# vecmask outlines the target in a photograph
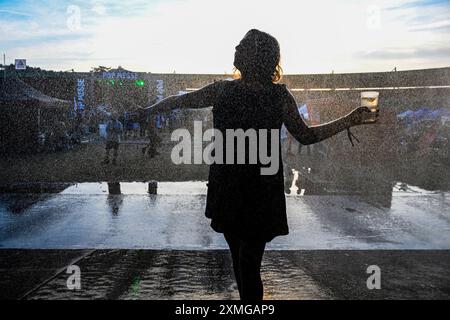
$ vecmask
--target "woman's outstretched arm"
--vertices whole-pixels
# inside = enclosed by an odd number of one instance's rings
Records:
[[[144,109],[148,112],[155,113],[169,111],[173,109],[180,108],[205,108],[214,105],[221,90],[224,84],[224,81],[218,81],[207,85],[193,92],[187,93],[186,94],[170,96],[151,106]]]
[[[371,112],[369,108],[365,107],[358,107],[348,114],[342,117],[324,124],[313,126],[308,126],[303,120],[298,111],[295,99],[290,92],[286,89],[288,93],[286,96],[285,102],[283,106],[283,120],[288,130],[301,144],[306,145],[317,143],[353,126],[367,124],[363,122],[363,115]],[[376,116],[376,120],[378,120],[378,110]],[[377,123],[375,122],[370,122],[370,124]]]

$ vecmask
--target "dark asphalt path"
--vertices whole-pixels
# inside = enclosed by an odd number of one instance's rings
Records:
[[[87,255],[85,250],[10,250],[2,249],[0,253],[0,274],[1,298],[12,299],[23,297],[26,292],[35,289],[26,299],[193,299],[205,300],[212,299],[238,299],[237,289],[232,278],[231,260],[226,250],[191,251],[169,250],[96,250],[76,262],[76,257]],[[450,251],[414,250],[401,250],[387,251],[373,250],[365,251],[355,250],[309,251],[266,251],[263,261],[262,276],[265,286],[264,298],[270,300],[289,299],[450,299]],[[74,262],[81,268],[81,290],[71,290],[67,289],[67,280],[70,275],[66,273],[66,267]],[[381,271],[381,290],[369,290],[366,285],[368,274],[366,273],[368,265],[378,265]]]

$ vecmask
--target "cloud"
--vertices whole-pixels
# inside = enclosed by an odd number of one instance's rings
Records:
[[[32,17],[32,15],[24,12],[16,11],[12,10],[0,9],[0,15],[2,18],[6,18],[11,17],[11,18],[16,16],[23,17]]]
[[[392,15],[404,22],[405,25],[409,26],[409,31],[414,32],[428,31],[431,32],[447,32],[450,25],[450,0],[423,0],[419,1],[408,1],[401,5],[394,7],[390,7],[385,10],[391,11]]]
[[[416,32],[424,31],[441,32],[448,32],[450,35],[450,19],[446,20],[440,21],[436,21],[428,24],[422,24],[418,26],[416,26],[410,29],[411,31]]]
[[[105,6],[101,4],[95,4],[92,8],[91,10],[96,13],[100,15],[105,15],[107,12],[107,10]]]
[[[359,57],[367,59],[384,60],[391,60],[420,59],[440,59],[447,60],[448,63],[450,63],[450,47],[441,47],[439,48],[429,48],[407,49],[397,49],[377,50],[367,53],[358,53]]]
[[[7,50],[8,55],[28,58],[29,62],[45,68],[87,70],[93,66],[102,65],[113,66],[122,65],[127,68],[138,71],[190,73],[222,73],[231,71],[235,46],[249,29],[258,28],[274,35],[281,43],[283,67],[287,73],[338,72],[372,71],[388,69],[388,64],[419,68],[448,63],[448,59],[441,52],[445,52],[448,35],[447,23],[449,19],[448,10],[443,10],[441,4],[423,6],[419,9],[411,5],[411,1],[397,0],[380,0],[375,8],[369,0],[363,1],[351,0],[343,2],[328,0],[307,1],[281,0],[277,2],[262,0],[233,0],[221,1],[199,0],[143,1],[97,1],[92,2],[70,1],[49,2],[39,6],[27,1],[23,12],[33,13],[33,18],[23,21],[19,19],[0,25],[0,39],[10,38],[15,40],[0,40],[0,45]],[[81,13],[79,30],[70,30],[67,26],[67,5],[78,5]],[[370,28],[367,23],[373,8],[379,9],[379,24],[377,28]],[[416,58],[399,61],[394,59],[405,59],[410,53]],[[401,7],[408,4],[401,9],[389,10],[393,6]],[[19,10],[10,6],[7,10]]]
[[[450,0],[417,0],[415,1],[407,1],[401,4],[388,7],[387,9],[392,10],[406,9],[413,8],[424,8],[432,6],[434,7],[439,6],[445,6],[450,4]]]

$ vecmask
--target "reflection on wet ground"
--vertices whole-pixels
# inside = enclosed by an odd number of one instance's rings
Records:
[[[112,252],[104,251],[96,252],[82,261],[80,268],[85,271],[86,276],[83,280],[86,285],[82,290],[77,292],[69,291],[65,285],[67,275],[62,275],[50,283],[44,286],[30,296],[29,299],[86,299],[97,298],[134,300],[139,299],[174,299],[217,300],[221,299],[234,300],[239,299],[236,285],[232,275],[232,264],[228,252],[223,250],[199,251],[149,251],[135,250],[117,251]],[[268,253],[265,257],[262,268],[264,269],[263,280],[266,284],[265,293],[265,299],[328,299],[332,296],[328,290],[320,288],[314,280],[293,263],[295,256],[287,254],[281,255]]]
[[[237,289],[234,283],[230,257],[223,236],[212,231],[204,214],[207,187],[205,181],[151,182],[58,183],[22,183],[0,187],[0,283],[2,298],[52,299],[238,299]],[[294,166],[285,177],[290,235],[277,238],[269,244],[263,260],[262,275],[265,286],[264,299],[450,299],[450,280],[448,270],[450,266],[450,205],[448,189],[436,190],[423,188],[422,178],[417,185],[410,184],[411,179],[393,181],[377,174],[372,179],[348,180],[338,175],[327,181],[314,168]],[[383,274],[383,290],[367,290],[366,284],[368,265],[379,265]],[[67,265],[80,265],[82,277],[82,290],[67,290]]]
[[[184,251],[174,250],[95,250],[88,252],[84,250],[13,250],[1,249],[0,254],[0,285],[3,289],[0,293],[0,298],[49,299],[122,299],[128,300],[143,299],[194,299],[198,300],[219,299],[238,299],[237,289],[233,278],[232,265],[229,252],[225,250]],[[436,251],[404,251],[400,250],[386,251],[373,250],[365,251],[344,251],[334,250],[292,251],[272,250],[265,253],[262,266],[262,276],[264,283],[264,298],[268,300],[287,299],[450,299],[450,251]],[[366,286],[367,275],[366,270],[369,265],[378,265],[382,273],[382,290],[368,290]],[[67,285],[68,275],[66,267],[73,264],[80,268],[81,284],[80,290],[68,290]]]
[[[191,182],[159,182],[156,187],[154,183],[86,183],[67,185],[32,187],[42,193],[24,193],[24,186],[11,186],[22,192],[0,193],[0,248],[128,248],[204,250],[209,249],[226,249],[227,245],[222,236],[212,231],[204,214],[206,183],[201,181]],[[450,249],[450,211],[449,192],[439,191],[428,191],[403,183],[392,183],[389,192],[375,192],[371,195],[363,194],[334,194],[295,196],[290,194],[287,198],[287,207],[290,232],[288,236],[277,238],[269,244],[268,249],[285,250],[314,249]]]

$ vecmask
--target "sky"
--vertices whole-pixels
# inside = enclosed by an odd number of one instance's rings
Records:
[[[271,34],[280,41],[283,69],[286,74],[310,73],[391,71],[395,66],[399,70],[419,69],[450,66],[450,0],[282,0],[126,0],[104,0],[82,1],[53,0],[33,1],[28,0],[14,1],[0,0],[0,54],[6,53],[6,63],[12,63],[17,58],[27,59],[27,65],[54,70],[64,70],[87,71],[96,66],[116,67],[120,65],[128,70],[158,73],[228,73],[232,72],[235,47],[249,29],[256,28]]]

